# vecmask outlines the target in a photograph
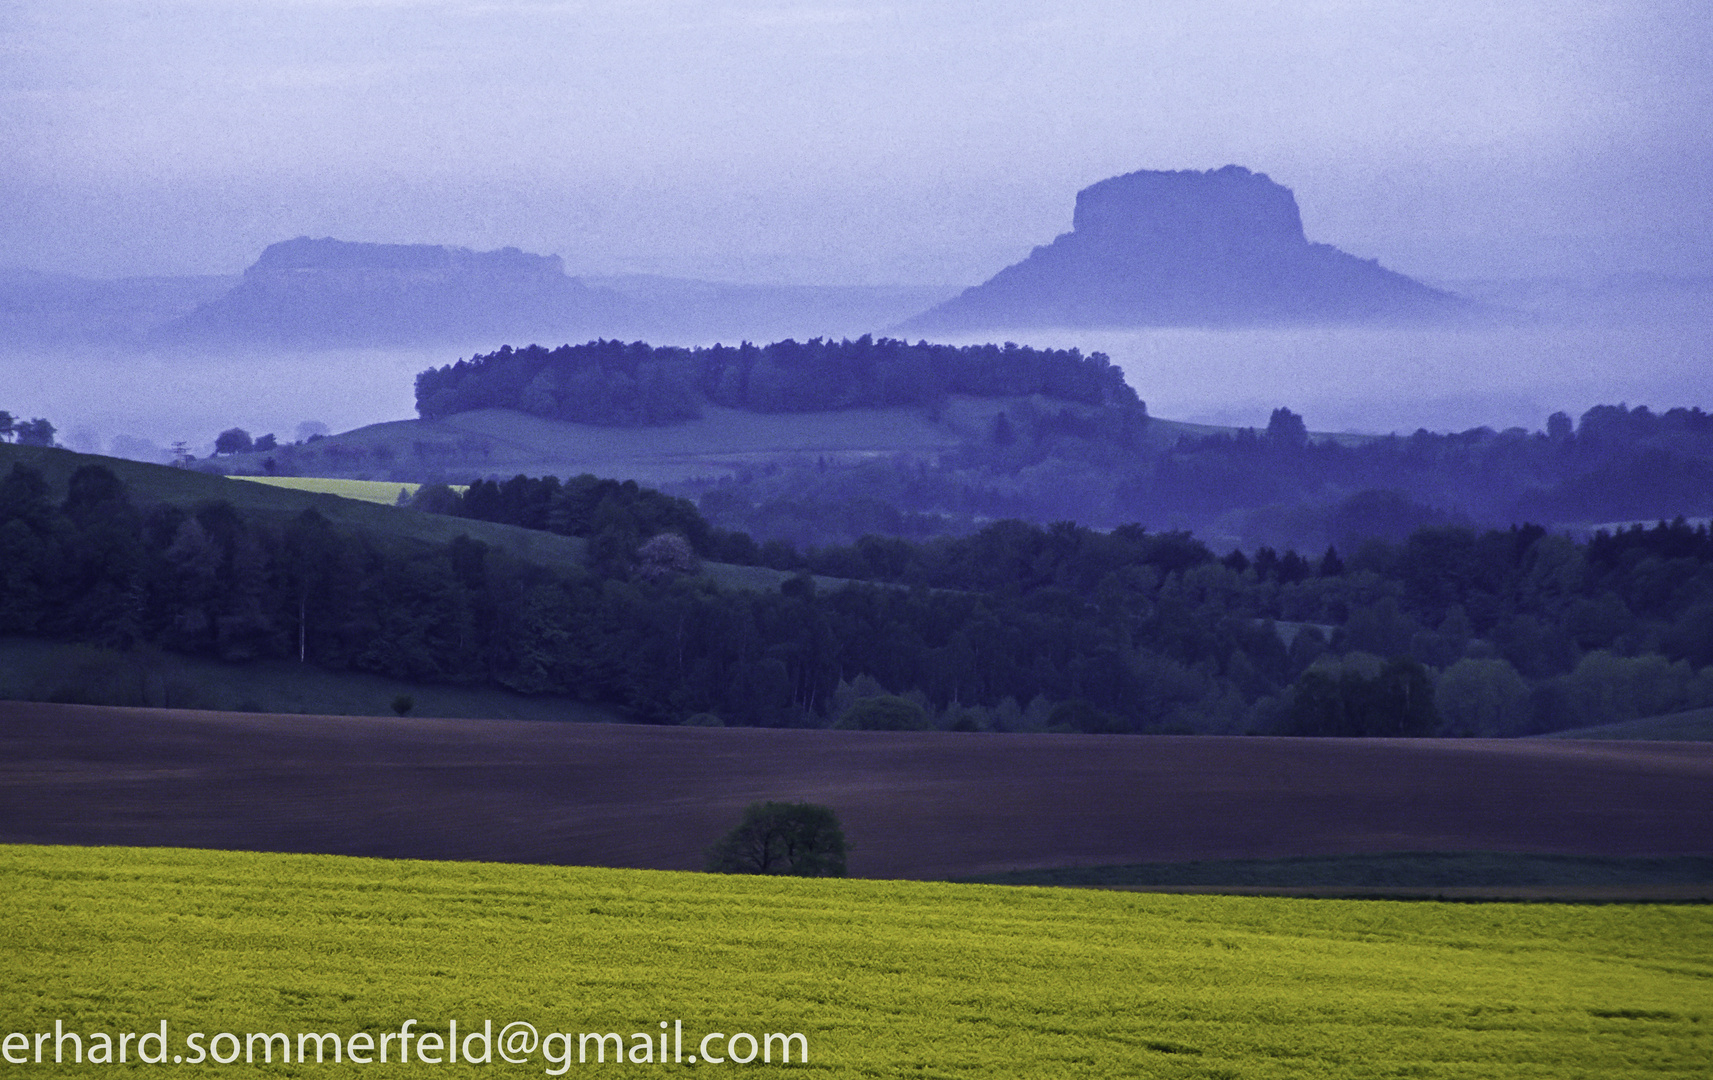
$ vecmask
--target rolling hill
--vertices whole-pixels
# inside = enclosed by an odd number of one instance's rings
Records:
[[[397,1067],[408,1051],[438,1071],[563,1075],[585,1060],[599,1073],[744,1064],[743,1074],[1073,1080],[1119,1076],[1320,1080],[1330,1076],[1599,1077],[1603,1080],[1703,1076],[1706,1062],[1706,957],[1713,946],[1713,918],[1704,906],[1411,904],[1151,895],[916,882],[832,880],[174,850],[19,846],[0,848],[0,1003],[9,1018],[11,1062],[50,1076],[85,1073],[72,1057],[117,1043],[146,1064],[183,1056],[182,1071],[219,1073],[247,1051],[263,1072],[345,1078],[373,1074],[377,1044]],[[65,1064],[53,1063],[58,1034],[65,1033]]]
[[[914,406],[768,414],[707,404],[698,418],[660,427],[617,427],[548,419],[506,409],[480,409],[435,420],[402,420],[370,425],[293,448],[290,454],[251,452],[210,461],[232,475],[262,473],[267,459],[304,475],[404,482],[486,476],[591,474],[655,485],[732,475],[784,464],[859,462],[901,455],[924,460],[991,437],[997,415],[1027,407],[1092,415],[1092,408],[1035,398],[952,395],[936,413]],[[1150,418],[1143,436],[1145,449],[1167,449],[1184,436],[1235,435],[1239,429]],[[1369,437],[1317,432],[1313,439],[1344,443],[1370,442]]]
[[[92,463],[109,469],[124,483],[137,503],[162,503],[189,507],[208,502],[225,502],[242,512],[277,522],[313,509],[335,525],[374,536],[441,546],[460,536],[467,536],[522,561],[558,570],[584,566],[588,552],[585,539],[491,522],[434,514],[336,494],[254,482],[248,479],[63,450],[0,443],[0,475],[19,464],[42,472],[56,500],[63,497],[72,472]],[[774,590],[791,574],[763,566],[734,565],[704,559],[700,573],[710,581],[729,588]],[[831,586],[839,579],[817,576],[817,581]],[[361,433],[394,427],[380,424]],[[422,426],[421,420],[400,423]]]
[[[78,453],[61,449],[0,444],[0,473],[9,472],[16,463],[41,471],[57,498],[62,498],[73,471],[94,463],[109,469],[126,485],[135,501],[189,506],[222,500],[242,512],[276,520],[292,517],[312,508],[334,524],[378,536],[443,545],[459,535],[468,535],[523,560],[549,566],[580,565],[585,551],[582,540],[497,524],[442,517],[334,495],[258,484],[193,470]]]

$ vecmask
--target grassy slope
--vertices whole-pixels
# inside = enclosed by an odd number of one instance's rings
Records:
[[[968,879],[996,884],[1125,888],[1205,888],[1370,890],[1377,895],[1447,891],[1447,895],[1501,894],[1522,889],[1576,896],[1576,890],[1622,892],[1626,887],[1694,886],[1683,894],[1713,899],[1713,856],[1613,857],[1476,852],[1464,853],[1422,852],[1255,860],[1219,860],[1069,868],[990,875]]]
[[[79,467],[95,463],[111,469],[129,488],[133,502],[190,505],[222,499],[244,513],[280,520],[313,508],[336,525],[378,536],[443,544],[460,535],[467,535],[524,560],[558,568],[581,564],[585,544],[581,540],[504,525],[433,515],[322,493],[300,491],[175,468],[62,450],[0,444],[0,473],[9,472],[15,462],[41,470],[59,498],[63,496],[69,477]]]
[[[593,475],[659,483],[730,472],[745,464],[755,465],[781,456],[812,455],[854,456],[899,453],[932,453],[958,445],[964,436],[949,410],[945,420],[934,424],[918,409],[898,408],[819,413],[760,414],[708,405],[700,419],[662,427],[609,427],[549,420],[505,409],[477,410],[438,420],[403,420],[372,425],[315,442],[303,449],[312,470],[322,475],[351,475],[378,479],[408,476],[422,468],[415,445],[476,448],[428,463],[450,475]],[[235,455],[230,467],[243,471],[261,471],[261,455]],[[363,451],[362,459],[344,464],[327,455],[340,449]],[[391,452],[392,462],[383,466],[371,456],[379,446]]]
[[[803,1032],[810,1057],[791,1074],[887,1077],[1366,1077],[1601,1078],[1703,1076],[1713,1052],[1713,908],[1482,906],[1177,896],[892,882],[759,879],[668,873],[155,850],[0,847],[0,1031],[148,1032],[166,1020],[172,1053],[189,1032],[396,1031],[410,1017],[423,1029],[528,1021],[540,1032],[660,1032],[660,1021],[682,1021],[686,1054],[709,1032]],[[363,1067],[329,1062],[303,1070],[329,1076],[362,1074]],[[50,1063],[31,1075],[85,1075],[92,1067]],[[549,1066],[538,1049],[529,1063],[496,1067],[529,1076]],[[441,1065],[434,1073],[493,1075],[493,1066]],[[194,1076],[232,1071],[208,1063],[176,1069]],[[620,1076],[654,1069],[606,1065]],[[786,1074],[756,1062],[752,1075]]]
[[[86,463],[109,467],[129,487],[134,502],[190,506],[220,499],[247,513],[279,521],[312,508],[337,525],[379,536],[442,544],[464,534],[528,562],[560,569],[583,565],[585,540],[505,525],[422,513],[368,500],[198,472],[62,450],[24,447],[0,443],[0,475],[18,462],[43,471],[58,498],[62,497],[71,474]],[[705,563],[704,574],[728,588],[773,589],[792,575],[766,568]],[[837,587],[839,579],[817,578],[824,587]],[[383,485],[396,496],[398,483]]]
[[[1543,736],[1550,739],[1713,741],[1713,708],[1705,708],[1660,716],[1562,731]]]
[[[707,405],[700,419],[662,427],[609,427],[550,420],[504,409],[476,410],[435,421],[405,420],[370,425],[303,447],[304,464],[320,475],[394,480],[443,469],[446,475],[573,475],[585,473],[657,484],[725,474],[779,459],[826,457],[840,459],[896,454],[933,455],[968,441],[989,439],[998,411],[1018,408],[1026,399],[953,396],[935,418],[916,407],[766,414]],[[1146,434],[1149,444],[1160,450],[1174,445],[1180,436],[1231,433],[1237,429],[1153,419]],[[418,443],[452,449],[462,444],[470,449],[424,466],[415,451]],[[228,464],[234,471],[261,472],[264,454],[235,455]],[[1036,397],[1033,405],[1048,411],[1090,412],[1087,407]],[[359,459],[339,461],[327,455],[342,449],[363,451]],[[1362,441],[1359,436],[1317,435],[1317,440]],[[372,456],[382,446],[392,456],[385,465]]]
[[[332,494],[351,499],[385,505],[397,505],[401,490],[406,496],[413,495],[421,485],[409,482],[399,483],[392,482],[313,477],[266,476],[244,476],[245,480],[293,490]]]
[[[348,496],[296,486],[296,478],[239,479],[97,455],[0,443],[0,473],[8,472],[15,463],[41,470],[48,480],[55,498],[62,498],[71,473],[83,465],[96,464],[109,468],[128,486],[134,502],[190,506],[209,501],[225,501],[241,511],[279,520],[312,508],[337,525],[379,536],[442,544],[460,535],[467,535],[524,560],[559,569],[583,564],[585,540],[499,524],[423,513],[391,506],[392,498],[381,499],[368,489],[390,491],[395,498],[400,483],[369,484]],[[772,589],[793,575],[765,568],[706,563],[704,572],[718,583],[733,588]],[[338,486],[349,481],[308,478],[309,487]],[[821,577],[816,580],[825,587],[837,587],[843,580]]]

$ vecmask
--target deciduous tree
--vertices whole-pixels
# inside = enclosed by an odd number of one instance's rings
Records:
[[[711,872],[840,877],[846,875],[846,844],[835,812],[827,807],[809,803],[769,802],[751,804],[745,811],[742,822],[715,845],[708,854],[708,867]]]

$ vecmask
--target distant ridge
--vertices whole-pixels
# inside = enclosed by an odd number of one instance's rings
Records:
[[[155,337],[167,341],[243,341],[316,346],[427,343],[493,338],[568,337],[640,330],[640,305],[610,290],[593,289],[565,275],[560,257],[529,254],[512,247],[486,252],[446,246],[377,244],[302,237],[268,246],[231,292],[160,328]]]
[[[1230,164],[1213,171],[1139,171],[1102,181],[1078,192],[1072,229],[987,281],[899,326],[903,332],[953,332],[1036,327],[1212,326],[1365,322],[1421,322],[1471,315],[1478,309],[1470,302],[1305,237],[1294,194],[1265,175]]]

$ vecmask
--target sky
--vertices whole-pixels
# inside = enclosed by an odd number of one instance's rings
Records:
[[[724,280],[815,284],[976,283],[1068,229],[1077,189],[1137,169],[1252,167],[1295,190],[1309,237],[1429,280],[1713,271],[1713,6],[1702,0],[1434,0],[1427,2],[1164,0],[751,1],[634,0],[0,0],[0,266],[99,276],[240,272],[269,243],[299,235],[555,252],[573,274],[659,273]]]

